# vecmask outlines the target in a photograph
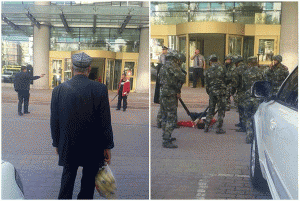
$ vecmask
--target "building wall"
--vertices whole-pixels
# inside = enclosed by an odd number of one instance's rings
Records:
[[[282,56],[283,57],[283,61],[282,63],[288,67],[291,72],[297,64],[298,66],[298,2],[282,2],[282,13],[281,30],[280,45],[279,52]]]

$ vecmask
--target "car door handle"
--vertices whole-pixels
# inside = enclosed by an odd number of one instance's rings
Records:
[[[277,126],[275,119],[272,118],[270,121],[270,128],[271,130],[275,130],[275,129]]]

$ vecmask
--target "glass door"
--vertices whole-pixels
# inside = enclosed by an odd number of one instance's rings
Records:
[[[130,86],[131,90],[135,90],[136,74],[136,62],[134,61],[125,61],[124,64],[124,69],[123,71],[126,75],[130,82]]]
[[[242,44],[243,38],[242,36],[238,36],[230,35],[228,39],[228,54],[235,55],[241,55],[242,57]]]
[[[118,89],[118,85],[121,78],[122,70],[121,72],[122,68],[122,60],[115,60],[114,73],[113,89],[113,90],[117,90]]]
[[[61,82],[64,82],[70,80],[72,77],[72,73],[71,68],[72,64],[71,63],[71,59],[65,59],[65,63],[64,72],[63,81]]]
[[[57,86],[62,83],[63,79],[62,81],[63,73],[63,65],[64,61],[61,59],[58,60],[54,59],[53,59],[51,63],[52,63],[50,73],[50,87],[53,88]]]
[[[110,59],[107,59],[106,75],[106,80],[105,82],[108,89],[109,90],[113,90],[113,86],[114,72],[114,60]]]

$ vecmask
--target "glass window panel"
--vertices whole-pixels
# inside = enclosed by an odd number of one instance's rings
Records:
[[[121,72],[122,64],[122,60],[115,60],[114,75],[113,90],[117,90],[118,89],[118,85],[121,78]]]
[[[258,51],[260,55],[259,58],[260,61],[271,61],[272,58],[274,54],[274,39],[260,39],[259,42],[259,51]]]
[[[188,22],[188,13],[186,12],[152,12],[151,19],[151,24],[159,25],[160,24],[178,24]]]
[[[227,12],[191,12],[190,15],[190,21],[196,22],[207,21],[225,22],[232,22],[232,17],[231,13]]]
[[[186,37],[179,37],[179,52],[184,54],[185,56],[186,54]],[[183,63],[182,66],[182,68],[186,70],[187,71],[186,63]]]
[[[177,42],[178,44],[177,38],[179,37],[175,36],[169,36],[168,39],[168,48],[170,48],[174,50],[178,49],[177,48]]]
[[[152,5],[151,8],[157,11],[188,11],[188,5],[187,3],[179,2],[151,2]]]
[[[71,67],[72,66],[71,63],[71,59],[65,59],[65,63],[64,74],[64,81],[67,81],[71,79],[72,78],[72,74]]]
[[[278,94],[278,100],[282,101],[282,102],[295,107],[298,108],[298,70],[297,68],[284,84],[282,88]]]
[[[150,43],[150,57],[151,59],[158,60],[160,55],[162,52],[162,47],[164,44],[164,39],[159,39],[151,38]]]
[[[242,37],[232,36],[230,36],[229,39],[229,48],[228,46],[229,50],[229,54],[234,55],[240,55],[242,54],[241,50],[242,46]]]

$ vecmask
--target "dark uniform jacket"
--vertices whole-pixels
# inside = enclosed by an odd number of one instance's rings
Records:
[[[31,80],[35,80],[40,78],[40,76],[31,76],[30,73],[24,72],[20,71],[22,72],[16,74],[15,76],[14,85],[15,91],[21,91],[28,90],[29,92],[30,88],[30,84]]]
[[[54,147],[58,147],[59,159],[59,166],[72,165],[77,165],[81,166],[88,165],[98,165],[102,167],[104,158],[103,153],[105,149],[111,149],[114,147],[112,127],[111,124],[111,118],[107,87],[103,84],[89,80],[85,75],[76,75],[70,80],[65,82],[54,88],[52,93],[51,108],[51,116],[50,120],[51,128],[51,133]]]

